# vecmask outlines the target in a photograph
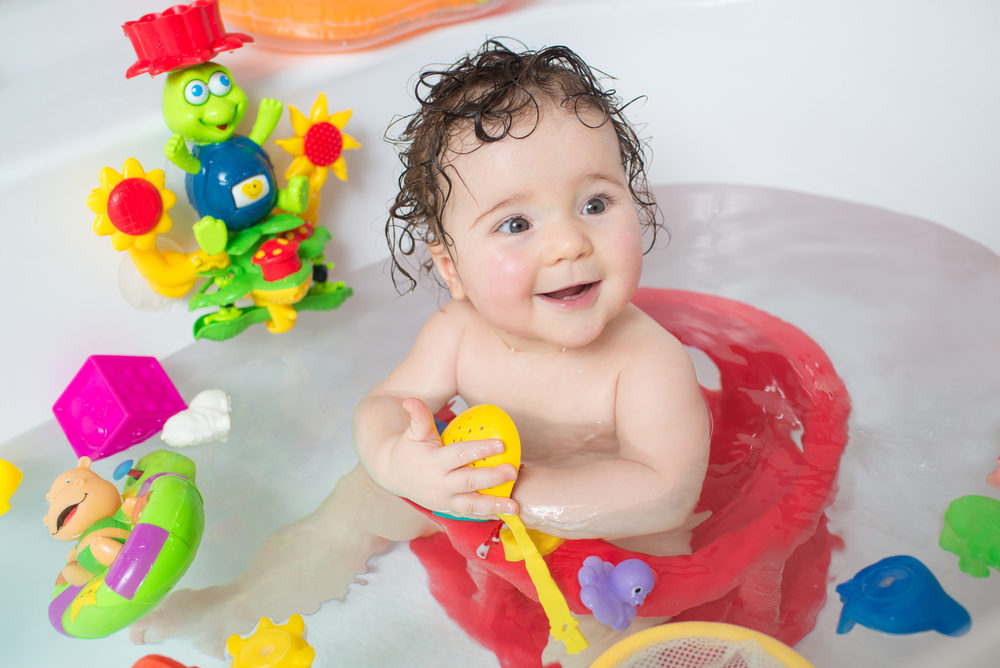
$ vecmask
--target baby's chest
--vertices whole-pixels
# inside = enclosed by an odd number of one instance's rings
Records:
[[[541,460],[551,457],[564,457],[575,452],[614,452],[617,448],[615,421],[615,394],[617,374],[614,370],[588,364],[552,362],[542,365],[539,360],[513,353],[510,358],[490,361],[479,359],[473,364],[460,365],[458,381],[459,394],[470,405],[488,403],[500,407],[511,416],[518,428],[527,459]]]

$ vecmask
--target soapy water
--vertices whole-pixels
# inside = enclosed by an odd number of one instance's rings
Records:
[[[823,606],[814,629],[796,648],[818,665],[974,665],[977,647],[989,644],[1000,606],[982,582],[958,571],[956,558],[935,544],[947,502],[965,494],[997,495],[984,481],[1000,451],[1000,259],[981,246],[931,223],[865,206],[762,188],[707,185],[656,188],[673,239],[647,255],[642,285],[702,292],[748,303],[801,329],[828,355],[852,398],[848,443],[841,460],[836,501],[828,510],[830,531],[844,540],[844,549],[833,552]],[[233,430],[228,441],[185,449],[196,462],[207,515],[206,535],[196,560],[181,586],[197,589],[226,582],[245,569],[269,534],[318,508],[337,480],[355,465],[349,425],[354,404],[404,355],[421,323],[442,297],[431,289],[396,298],[384,267],[372,267],[350,278],[357,297],[329,318],[310,320],[282,338],[248,331],[236,345],[196,344],[162,362],[185,396],[209,387],[223,387],[233,398]],[[327,603],[305,620],[320,662],[348,665],[498,665],[495,656],[470,641],[431,598],[427,573],[407,547],[386,545],[387,552],[372,559],[364,586],[350,585],[347,600]],[[0,555],[2,571],[25,574],[8,584],[6,611],[24,643],[13,649],[13,664],[87,664],[73,643],[53,642],[44,619],[27,620],[31,609],[42,609],[63,552],[40,531],[30,490],[47,484],[72,456],[53,422],[0,446],[0,457],[18,463],[26,477],[3,524],[5,535],[26,545],[34,565],[25,572],[24,553]],[[882,557],[906,553],[919,557],[972,616],[973,630],[958,640],[934,634],[888,637],[860,627],[843,637],[835,633],[841,607],[833,587]],[[152,648],[131,648],[121,634],[101,642],[101,658],[126,665]],[[180,641],[170,641],[154,649],[194,665],[214,665]],[[275,562],[307,546],[317,536],[299,536],[273,553]],[[135,458],[160,445],[153,441],[122,454]],[[318,569],[336,559],[333,554],[312,554]],[[117,461],[96,464],[111,471]]]

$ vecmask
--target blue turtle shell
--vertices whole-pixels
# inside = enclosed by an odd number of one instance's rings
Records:
[[[247,137],[235,136],[229,140],[219,143],[195,145],[191,153],[200,161],[201,167],[197,174],[187,174],[185,182],[188,200],[202,217],[209,216],[223,220],[229,230],[240,230],[245,229],[261,221],[270,213],[277,199],[277,190],[272,163],[261,147]]]
[[[971,619],[967,611],[944,591],[931,571],[916,558],[905,554],[886,558],[859,571],[852,579],[837,586],[836,590],[844,604],[836,633],[847,633],[857,623],[879,631],[896,634],[906,634],[932,630],[951,636],[964,635],[971,627]]]

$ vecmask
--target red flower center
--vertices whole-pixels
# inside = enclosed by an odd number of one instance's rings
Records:
[[[341,132],[336,126],[329,122],[315,123],[306,133],[304,139],[304,154],[312,164],[322,167],[327,167],[335,162],[341,155],[343,144]]]
[[[122,181],[112,189],[109,195],[107,207],[107,215],[116,229],[124,233],[134,236],[146,234],[155,228],[163,213],[163,203],[159,192],[153,184],[143,178],[129,178]]]

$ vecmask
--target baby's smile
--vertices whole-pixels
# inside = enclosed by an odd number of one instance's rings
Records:
[[[584,283],[577,284],[553,291],[545,293],[539,293],[537,296],[548,302],[557,304],[563,307],[574,308],[582,308],[591,304],[596,297],[600,281]]]

